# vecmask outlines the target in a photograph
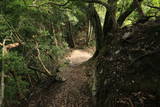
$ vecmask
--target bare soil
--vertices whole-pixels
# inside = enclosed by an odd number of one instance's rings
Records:
[[[29,107],[91,107],[91,95],[89,87],[89,75],[88,77],[85,71],[91,69],[84,65],[81,64],[86,61],[91,57],[92,57],[92,54],[85,50],[83,50],[77,49],[79,50],[74,50],[66,57],[70,62],[70,66],[66,67],[61,70],[63,71],[59,73],[60,76],[65,78],[66,80],[65,82],[55,83],[43,90],[43,92],[41,92],[38,98],[36,97],[29,103]]]

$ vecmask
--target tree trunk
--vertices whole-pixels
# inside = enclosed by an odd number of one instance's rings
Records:
[[[86,40],[86,45],[89,46],[89,42],[90,42],[93,30],[93,28],[89,19],[88,24],[88,30]]]
[[[73,36],[72,26],[70,22],[68,20],[67,24],[68,28],[67,38],[67,42],[70,48],[74,48],[75,46],[75,44]]]
[[[103,46],[103,33],[100,19],[98,14],[94,6],[92,5],[94,4],[89,4],[89,11],[88,9],[89,16],[88,16],[91,21],[92,26],[93,24],[94,33],[95,31],[96,45],[96,51],[94,55],[93,54],[93,58],[98,57],[96,56],[100,53],[99,52]]]
[[[109,0],[108,3],[111,7],[108,9],[105,16],[105,20],[104,24],[103,29],[104,36],[108,36],[108,33],[111,32],[115,32],[117,29],[116,14],[117,0]]]

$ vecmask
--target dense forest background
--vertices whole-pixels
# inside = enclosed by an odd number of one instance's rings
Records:
[[[57,74],[62,71],[60,69],[69,65],[69,61],[65,58],[67,54],[72,49],[78,48],[79,49],[93,48],[95,51],[92,58],[87,61],[85,66],[95,66],[90,70],[86,72],[91,74],[89,84],[93,103],[92,106],[99,107],[158,107],[160,100],[160,72],[159,74],[160,50],[160,1],[158,0],[60,0],[0,0],[0,46],[1,75],[0,106],[5,107],[16,106],[27,103],[30,98],[31,94],[35,92],[38,88],[44,88],[46,81],[63,81],[63,78]]]

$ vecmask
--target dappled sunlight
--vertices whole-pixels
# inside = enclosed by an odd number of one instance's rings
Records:
[[[92,57],[93,56],[92,53],[88,52],[84,50],[79,49],[73,50],[69,56],[68,55],[66,59],[68,59],[71,66],[72,65],[77,65],[82,63],[86,61]]]

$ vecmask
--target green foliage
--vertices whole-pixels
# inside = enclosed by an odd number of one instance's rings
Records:
[[[2,39],[4,38],[9,35],[10,35],[10,31],[7,25],[6,24],[4,19],[2,15],[0,15],[0,41],[4,40]]]
[[[2,60],[2,55],[0,55],[0,61],[2,61],[5,63],[2,66],[2,68],[5,72],[4,71],[5,75],[5,98],[6,102],[13,103],[11,104],[18,103],[17,100],[21,100],[25,97],[21,95],[26,95],[29,90],[28,91],[29,85],[29,84],[25,77],[25,76],[29,74],[30,70],[28,69],[24,59],[23,56],[17,54],[19,53],[15,52],[10,52],[10,53],[4,56]]]
[[[148,5],[159,7],[160,7],[160,1],[158,0],[144,0],[142,3],[142,7],[143,11],[146,16],[158,16],[160,15],[160,11],[158,9],[150,8]],[[127,10],[133,1],[134,0],[119,0],[117,4],[117,12],[116,14],[118,18],[123,12]],[[133,23],[137,21],[139,17],[139,13],[136,11],[134,11],[127,19],[124,23],[124,25],[132,24]]]
[[[67,28],[63,27],[69,19],[74,15],[66,9],[53,5],[45,5],[38,8],[33,6],[44,4],[49,0],[37,1],[34,5],[33,0],[8,0],[6,1],[0,2],[1,9],[0,18],[0,42],[2,43],[5,38],[11,38],[11,41],[6,43],[7,44],[12,43],[19,42],[19,38],[23,42],[22,46],[9,50],[8,54],[3,60],[6,63],[2,67],[5,71],[5,101],[4,106],[6,103],[10,105],[20,103],[17,101],[21,101],[25,99],[31,88],[36,87],[38,82],[45,77],[41,72],[43,72],[45,72],[35,52],[36,42],[39,44],[40,56],[44,64],[49,71],[54,72],[57,66],[62,66],[64,62],[63,61],[64,55],[68,47],[64,37]],[[40,71],[31,70],[31,69],[27,67],[31,65]],[[2,55],[0,55],[0,62],[2,59]],[[57,3],[61,3],[63,2],[58,2],[54,1]]]
[[[91,42],[90,40],[88,46],[93,47],[96,45],[96,41],[95,40],[91,40]]]

